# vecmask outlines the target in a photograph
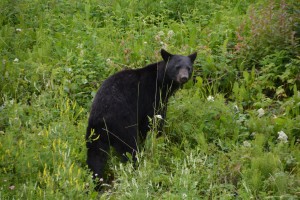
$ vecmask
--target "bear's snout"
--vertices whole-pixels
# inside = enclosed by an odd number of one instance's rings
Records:
[[[184,69],[180,69],[178,74],[177,81],[178,82],[182,84],[186,83],[187,82],[189,78],[189,74],[188,70],[183,68]]]
[[[181,77],[180,80],[181,83],[183,83],[187,82],[188,78],[189,77]]]

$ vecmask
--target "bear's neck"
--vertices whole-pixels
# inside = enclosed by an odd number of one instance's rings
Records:
[[[172,95],[179,89],[180,85],[176,82],[171,79],[170,78],[166,73],[166,63],[163,61],[159,62],[158,62],[156,66],[157,66],[157,86],[158,88],[161,92],[164,98],[168,98]]]

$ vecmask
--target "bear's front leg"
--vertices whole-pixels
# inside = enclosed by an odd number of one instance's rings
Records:
[[[108,145],[98,140],[90,142],[91,141],[87,141],[87,163],[89,168],[93,173],[93,178],[96,182],[97,184],[97,188],[95,189],[100,189],[100,185],[101,185],[100,181],[101,177],[103,181],[104,172],[108,157],[107,151],[108,153],[109,149],[109,145]]]

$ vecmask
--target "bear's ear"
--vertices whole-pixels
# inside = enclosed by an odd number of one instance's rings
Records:
[[[197,56],[197,52],[194,53],[188,56],[190,58],[192,63],[194,63],[195,60]]]
[[[162,49],[161,50],[161,55],[164,61],[166,62],[170,61],[169,60],[173,55],[167,52],[166,50]]]

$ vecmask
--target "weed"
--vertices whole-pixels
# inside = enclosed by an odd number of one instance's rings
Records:
[[[253,1],[238,0],[228,1],[213,0],[205,1],[197,0],[181,2],[177,1],[143,1],[137,2],[125,0],[101,1],[92,0],[79,2],[72,0],[63,1],[49,0],[33,1],[27,0],[19,1],[1,0],[0,5],[0,194],[0,199],[193,199],[298,199],[300,188],[300,150],[300,112],[299,3],[291,0]],[[161,47],[186,55],[197,50],[198,56],[195,65],[194,80],[189,82],[170,100],[166,119],[154,118],[144,148],[140,148],[136,170],[131,163],[120,163],[112,152],[107,175],[113,179],[101,194],[95,192],[91,175],[86,166],[86,151],[84,137],[91,102],[98,88],[107,77],[125,68],[136,68],[158,61]],[[165,129],[158,138],[157,123],[164,119]]]

